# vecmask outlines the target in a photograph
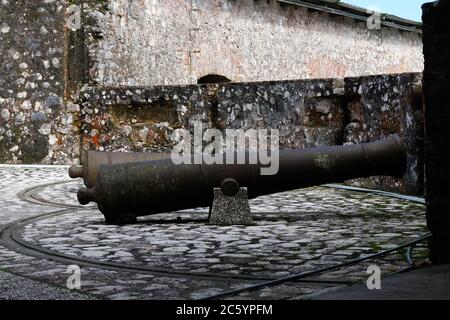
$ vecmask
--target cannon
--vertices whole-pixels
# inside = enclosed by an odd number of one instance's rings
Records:
[[[125,163],[99,166],[95,185],[90,188],[82,188],[78,193],[78,201],[84,205],[95,202],[105,217],[107,223],[116,224],[132,223],[136,221],[135,217],[194,208],[211,206],[214,196],[214,188],[221,188],[227,196],[231,196],[239,190],[239,186],[247,188],[249,198],[324,184],[340,182],[352,179],[374,176],[389,176],[402,177],[406,169],[406,151],[400,139],[396,134],[383,140],[365,144],[286,150],[279,151],[279,169],[276,175],[260,175],[262,164],[184,164],[176,165],[169,159]]]
[[[86,187],[92,187],[96,184],[98,171],[100,165],[108,165],[142,161],[148,161],[166,159],[170,158],[170,153],[158,153],[154,152],[150,153],[138,152],[107,152],[91,151],[84,152],[81,161],[81,165],[74,165],[69,168],[69,176],[74,179],[77,178],[83,178]]]

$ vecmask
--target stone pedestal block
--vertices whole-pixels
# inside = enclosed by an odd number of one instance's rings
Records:
[[[247,192],[247,188],[240,188],[238,192],[233,196],[225,196],[220,188],[214,188],[214,200],[211,208],[210,217],[210,224],[223,226],[238,225],[251,225],[253,221],[248,200]]]

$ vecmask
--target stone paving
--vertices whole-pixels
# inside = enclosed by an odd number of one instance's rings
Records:
[[[76,192],[81,182],[68,180],[66,167],[14,167],[2,166],[0,170],[0,227],[28,218],[40,216],[16,228],[15,239],[21,243],[40,250],[48,255],[38,255],[0,246],[0,272],[13,273],[50,285],[65,288],[68,264],[51,258],[55,255],[74,258],[74,265],[78,261],[87,261],[91,264],[82,265],[82,286],[80,299],[88,297],[104,299],[196,299],[267,280],[330,266],[396,246],[427,233],[424,205],[395,198],[323,187],[312,188],[262,197],[251,201],[251,208],[256,222],[251,226],[218,227],[207,224],[208,208],[202,208],[140,218],[137,224],[122,227],[105,225],[103,217],[94,205],[80,207],[76,200]],[[295,299],[351,281],[362,281],[367,277],[366,270],[369,264],[378,264],[385,275],[408,266],[404,250],[393,255],[314,277],[322,282],[292,282],[258,291],[243,293],[230,299]],[[426,257],[427,251],[420,245],[414,252],[414,258],[420,262]],[[127,268],[112,268],[113,264]]]

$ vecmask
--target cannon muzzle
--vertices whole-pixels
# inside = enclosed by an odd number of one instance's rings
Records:
[[[69,176],[74,179],[77,178],[83,178],[85,186],[90,188],[96,184],[98,171],[101,165],[106,165],[119,164],[131,162],[148,161],[166,159],[170,159],[170,154],[164,153],[157,153],[125,152],[109,152],[87,151],[82,158],[82,165],[74,165],[69,168]]]
[[[95,202],[109,223],[123,222],[123,216],[134,217],[193,208],[210,206],[213,200],[213,189],[221,187],[224,194],[231,196],[236,193],[239,187],[247,187],[249,198],[329,183],[334,183],[352,179],[374,176],[391,176],[402,177],[406,169],[406,152],[397,134],[386,139],[367,144],[312,148],[293,150],[283,150],[279,152],[279,169],[276,175],[261,175],[261,168],[267,166],[260,164],[186,164],[176,165],[169,159],[99,166],[95,187],[79,190],[78,197],[81,203]]]

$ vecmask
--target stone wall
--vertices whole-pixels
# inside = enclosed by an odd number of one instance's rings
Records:
[[[75,149],[79,147],[77,135],[74,131],[72,114],[68,113],[70,106],[64,104],[64,44],[65,40],[64,23],[65,1],[27,1],[23,0],[13,1],[1,0],[0,6],[0,163],[6,162],[43,163],[65,163],[71,161],[78,153]]]
[[[423,142],[424,136],[423,113],[422,74],[403,74],[401,75],[387,75],[345,79],[346,83],[347,112],[348,116],[344,134],[344,141],[358,143],[376,140],[393,133],[398,133],[406,145],[408,154],[407,163],[408,170],[402,181],[391,178],[382,177],[367,179],[361,182],[363,186],[374,188],[378,185],[385,185],[390,190],[414,194],[423,194],[424,184],[424,175]]]
[[[80,94],[82,133],[82,148],[110,151],[170,151],[173,145],[171,134],[176,128],[186,128],[193,132],[193,121],[201,121],[205,128],[216,128],[222,130],[229,128],[244,129],[263,128],[280,130],[280,147],[284,149],[367,142],[377,140],[394,133],[399,133],[407,144],[408,152],[408,170],[404,179],[380,178],[361,180],[352,182],[361,186],[378,187],[420,195],[423,183],[421,115],[422,104],[415,91],[420,88],[421,74],[402,74],[398,75],[351,78],[343,80],[323,79],[270,82],[214,84],[181,86],[131,87],[87,87]]]
[[[305,80],[251,83],[211,84],[200,85],[120,88],[97,87],[89,88],[81,94],[82,116],[83,149],[116,150],[150,150],[157,151],[170,150],[173,145],[170,137],[174,129],[185,128],[192,130],[194,121],[204,122],[205,128],[216,128],[222,130],[229,128],[237,128],[246,130],[252,128],[280,128],[280,143],[282,148],[303,147],[308,144],[320,144],[320,138],[305,140],[304,128],[315,123],[308,121],[304,125],[306,106],[312,109],[314,104],[325,104],[320,102],[327,100],[326,121],[323,126],[332,123],[332,111],[339,106],[328,107],[334,99],[341,100],[344,91],[343,81],[328,80]],[[329,137],[323,143],[337,142],[341,133],[335,132],[333,137]],[[338,110],[336,115],[343,110]]]
[[[365,22],[339,16],[334,16],[318,11],[314,12],[298,5],[281,4],[275,0],[145,0],[141,1],[109,0],[101,8],[86,10],[86,15],[94,27],[87,37],[92,40],[89,45],[89,61],[89,75],[93,83],[109,86],[129,85],[134,86],[196,84],[198,79],[209,74],[219,74],[235,82],[269,81],[314,78],[337,78],[408,72],[423,72],[422,38],[420,33],[402,31],[384,26],[381,30],[369,30]]]
[[[427,217],[429,230],[433,233],[431,244],[431,259],[433,263],[450,263],[450,257],[450,164],[450,141],[447,127],[450,120],[450,74],[449,65],[450,55],[449,51],[450,43],[450,1],[442,1],[427,4],[423,6],[425,67],[424,78],[426,141],[426,181]]]

